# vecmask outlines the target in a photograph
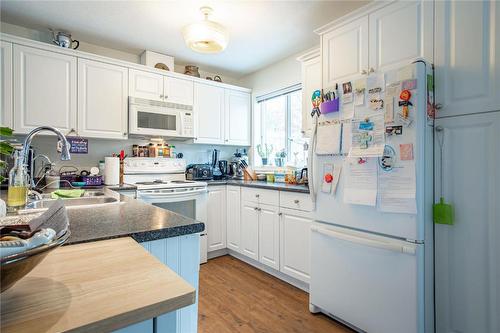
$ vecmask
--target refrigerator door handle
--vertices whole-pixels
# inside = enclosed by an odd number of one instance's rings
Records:
[[[372,247],[410,255],[416,255],[416,250],[415,245],[407,244],[409,245],[402,245],[397,242],[385,242],[371,238],[359,237],[351,234],[339,232],[334,230],[319,227],[315,226],[311,226],[311,230],[317,232],[326,236],[339,239],[350,242]]]
[[[309,147],[308,152],[308,184],[310,196],[311,200],[313,204],[313,209],[315,209],[316,201],[316,194],[314,186],[315,177],[314,170],[314,155],[316,147],[317,135],[318,117],[316,114],[313,118],[313,128]]]

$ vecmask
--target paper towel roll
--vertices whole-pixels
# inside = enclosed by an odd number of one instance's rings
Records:
[[[120,162],[118,157],[105,157],[105,167],[104,176],[105,182],[104,180],[105,185],[118,185],[119,183]]]

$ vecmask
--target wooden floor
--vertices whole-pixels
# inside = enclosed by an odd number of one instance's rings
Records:
[[[199,333],[213,333],[262,332],[279,333],[283,332],[312,333],[316,332],[327,333],[343,333],[352,331],[324,315],[320,314],[311,314],[308,309],[308,294],[231,256],[223,256],[209,261],[201,266],[199,293]]]

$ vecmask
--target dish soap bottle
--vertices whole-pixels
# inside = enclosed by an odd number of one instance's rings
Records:
[[[7,204],[10,210],[14,210],[21,209],[25,207],[27,201],[28,185],[28,175],[26,165],[23,164],[23,158],[21,155],[21,151],[15,149],[14,156],[15,161],[14,166],[10,171],[9,174]]]

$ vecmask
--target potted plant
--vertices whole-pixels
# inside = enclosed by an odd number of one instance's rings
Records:
[[[273,145],[263,144],[265,145],[259,144],[257,146],[257,151],[262,160],[262,164],[265,165],[267,165],[269,156],[272,152],[273,150]]]
[[[11,155],[14,149],[12,145],[6,140],[3,138],[11,137],[13,133],[12,129],[5,127],[0,127],[0,155],[5,156]],[[4,217],[6,214],[6,204],[4,200],[0,199],[0,217]],[[0,170],[4,170],[6,168],[7,164],[5,160],[1,158],[0,163]],[[6,179],[0,173],[0,184]]]
[[[285,150],[284,149],[276,153],[275,158],[275,163],[277,167],[283,167],[285,163],[285,161],[287,154]]]

